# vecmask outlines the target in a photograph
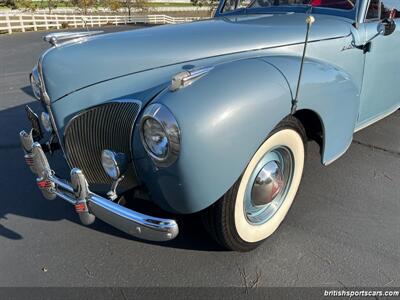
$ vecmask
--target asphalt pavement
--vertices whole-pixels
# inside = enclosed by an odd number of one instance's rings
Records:
[[[0,274],[0,286],[164,286],[195,287],[212,286],[244,286],[253,281],[258,286],[380,287],[400,287],[400,111],[355,135],[353,144],[345,155],[328,167],[322,167],[317,145],[310,142],[303,180],[297,197],[286,219],[278,230],[258,249],[249,253],[238,253],[221,250],[205,233],[197,216],[187,216],[179,219],[181,233],[176,240],[166,243],[151,243],[134,239],[98,220],[90,227],[82,226],[71,206],[61,200],[46,201],[36,187],[33,176],[25,165],[22,151],[19,146],[18,131],[28,128],[23,105],[28,104],[38,110],[40,106],[31,95],[28,76],[40,53],[49,46],[41,39],[43,32],[0,35]],[[130,27],[108,27],[106,31],[134,29]],[[62,160],[56,156],[51,159],[62,165]]]

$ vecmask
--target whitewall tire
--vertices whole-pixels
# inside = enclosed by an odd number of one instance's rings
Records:
[[[304,166],[306,138],[305,131],[301,123],[293,117],[288,117],[283,120],[270,134],[253,156],[241,176],[226,194],[213,205],[204,211],[203,219],[207,229],[218,242],[226,248],[238,251],[248,251],[254,249],[264,240],[274,233],[284,219],[292,204],[300,184]]]

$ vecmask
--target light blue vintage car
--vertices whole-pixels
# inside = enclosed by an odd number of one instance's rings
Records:
[[[36,175],[39,188],[47,199],[61,198],[73,204],[83,224],[91,224],[96,217],[135,237],[156,241],[172,240],[179,233],[176,220],[151,216],[128,208],[126,201],[151,201],[165,211],[177,214],[201,213],[207,230],[225,248],[240,251],[250,251],[273,233],[284,219],[295,197],[302,177],[307,140],[315,140],[320,144],[322,164],[328,165],[345,153],[352,141],[353,133],[392,113],[400,107],[400,94],[397,85],[400,81],[400,32],[396,25],[399,20],[400,0],[255,0],[251,1],[227,0],[220,3],[214,18],[186,24],[162,26],[110,34],[94,32],[55,33],[44,37],[53,45],[40,58],[30,77],[34,95],[42,102],[44,110],[40,115],[27,108],[32,130],[19,133],[26,161]],[[45,152],[52,152],[60,148],[71,169],[69,181],[59,178],[49,164]]]

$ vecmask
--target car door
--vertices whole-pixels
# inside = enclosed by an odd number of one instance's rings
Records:
[[[400,0],[370,0],[365,22],[363,23],[361,28],[365,30],[365,37],[367,41],[377,33],[377,27],[382,20],[389,17],[390,10],[394,9],[396,28],[392,34],[386,36],[380,35],[372,40],[370,51],[365,54],[364,76],[361,93],[361,101],[358,124],[357,128],[364,127],[397,109],[400,105],[400,31]]]

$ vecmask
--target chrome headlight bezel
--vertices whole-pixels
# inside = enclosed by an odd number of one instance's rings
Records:
[[[33,94],[37,100],[41,100],[42,96],[42,92],[40,78],[37,67],[35,67],[32,71],[30,75],[30,82]]]
[[[140,122],[140,133],[141,141],[147,153],[154,162],[156,166],[163,167],[167,167],[173,164],[177,159],[179,155],[180,151],[181,138],[180,133],[180,129],[178,124],[174,116],[167,107],[159,103],[154,103],[146,107]],[[168,141],[166,155],[162,156],[158,156],[151,150],[146,141],[145,137],[144,128],[144,124],[148,119],[152,119],[159,123],[163,130],[166,136]]]

